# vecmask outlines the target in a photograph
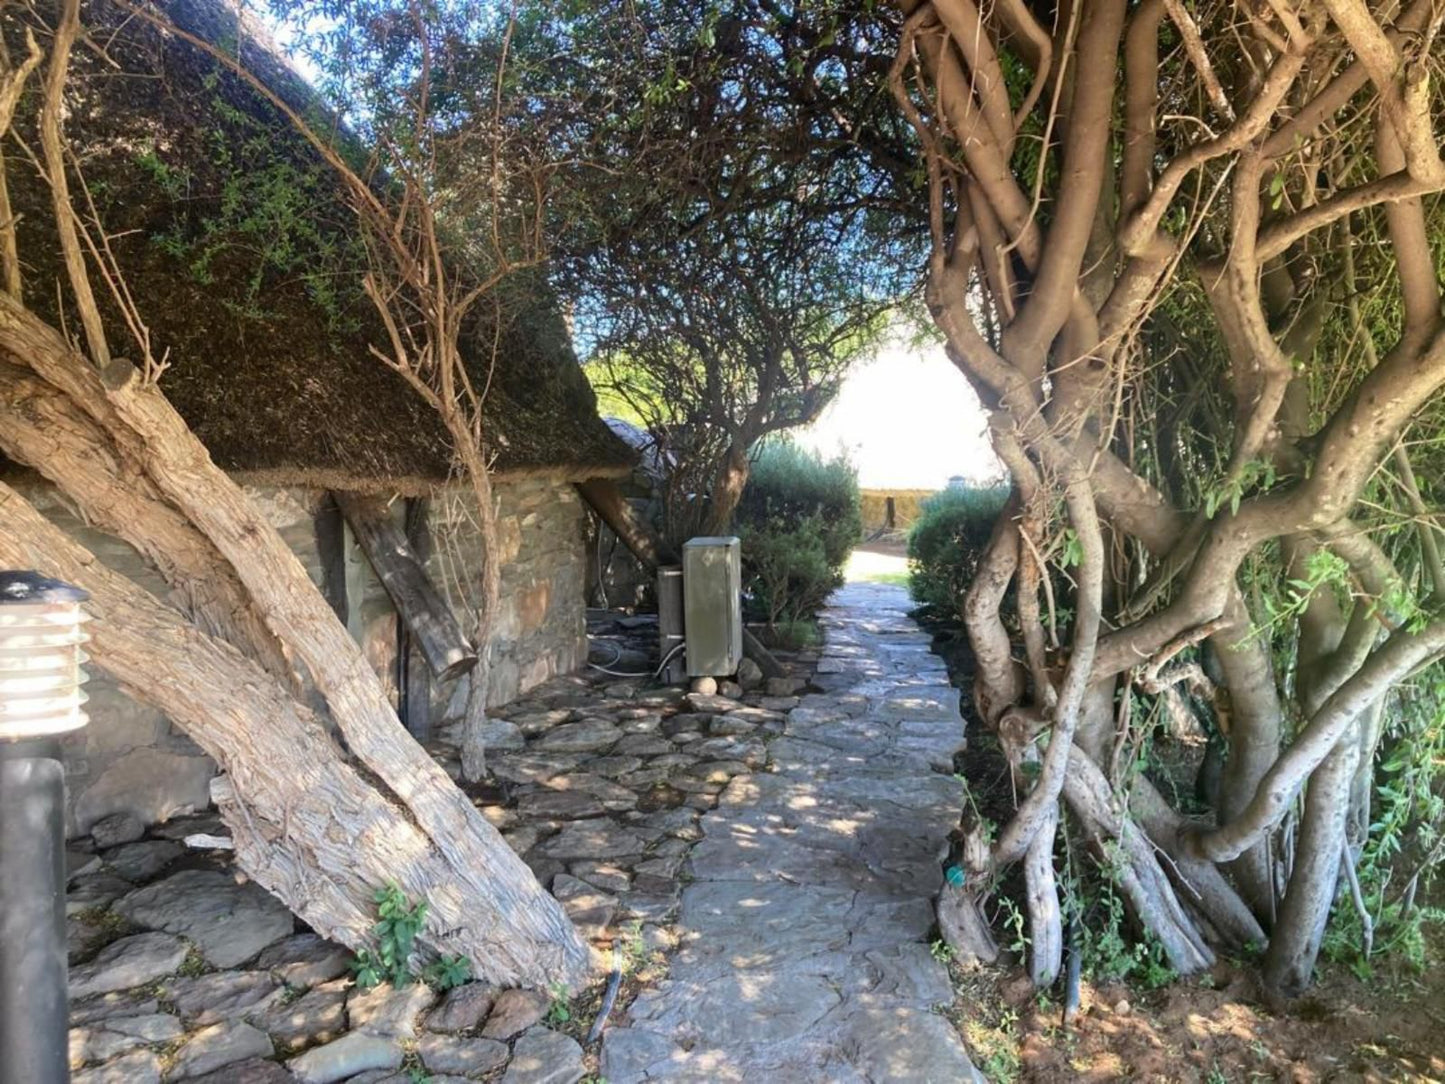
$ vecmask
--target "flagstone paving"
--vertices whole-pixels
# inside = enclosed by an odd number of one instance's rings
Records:
[[[651,1081],[748,1081],[936,1084],[980,1080],[953,1026],[933,1009],[953,999],[946,967],[932,958],[927,941],[941,875],[939,858],[962,801],[961,785],[950,774],[953,755],[964,739],[957,694],[927,637],[907,615],[909,600],[901,587],[852,583],[835,594],[822,619],[826,639],[809,693],[789,713],[780,735],[770,742],[771,771],[734,776],[701,822],[703,837],[690,854],[692,881],[683,891],[678,926],[681,942],[666,980],[636,997],[625,1022],[604,1035],[600,1074],[611,1084]]]

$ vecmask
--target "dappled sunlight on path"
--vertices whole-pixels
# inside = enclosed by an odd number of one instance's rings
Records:
[[[827,639],[813,684],[823,691],[804,696],[771,748],[772,771],[734,778],[702,823],[705,835],[690,857],[694,882],[684,891],[680,921],[683,942],[666,981],[640,995],[630,1010],[630,1026],[612,1030],[604,1041],[602,1073],[611,1084],[645,1081],[907,1082],[944,1084],[976,1078],[954,1028],[932,1008],[953,1000],[948,974],[926,945],[941,877],[939,858],[962,801],[961,786],[950,774],[953,753],[964,741],[957,694],[923,632],[906,616],[910,603],[902,587],[854,582],[838,592],[821,620]]]

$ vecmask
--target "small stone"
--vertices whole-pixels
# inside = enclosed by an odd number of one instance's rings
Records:
[[[145,828],[140,819],[130,812],[117,812],[101,818],[92,824],[90,833],[98,849],[103,849],[139,840],[144,836]]]
[[[718,683],[714,678],[706,676],[694,678],[690,686],[692,693],[703,696],[712,696],[717,693]]]
[[[512,1060],[502,1080],[503,1084],[575,1084],[583,1075],[582,1049],[574,1039],[544,1027],[534,1027],[520,1037],[514,1047]]]
[[[187,957],[188,947],[181,938],[168,934],[151,932],[120,939],[103,949],[91,963],[72,969],[69,978],[70,998],[77,1000],[94,995],[142,986],[173,973]]]
[[[159,1084],[162,1065],[159,1056],[148,1050],[138,1050],[105,1064],[71,1075],[71,1084]]]
[[[507,1040],[538,1023],[549,1009],[549,999],[537,991],[518,989],[509,989],[502,992],[497,998],[482,1033],[485,1038],[501,1040]]]
[[[484,983],[468,983],[451,989],[426,1019],[426,1028],[433,1032],[452,1033],[472,1030],[482,1023],[494,1005],[498,992],[496,988]]]
[[[171,1079],[182,1079],[207,1074],[236,1062],[251,1058],[272,1056],[273,1050],[272,1042],[265,1033],[243,1022],[231,1021],[210,1026],[194,1033],[176,1053],[171,1073]]]
[[[134,884],[128,880],[103,871],[98,873],[82,875],[74,878],[66,896],[66,915],[71,916],[81,912],[107,908],[116,900],[133,890]]]
[[[804,679],[792,677],[777,677],[766,680],[764,690],[769,697],[789,697],[797,695],[806,687],[807,683]]]
[[[428,1033],[419,1040],[416,1050],[429,1073],[447,1073],[465,1076],[476,1075],[492,1071],[506,1062],[510,1051],[504,1042],[486,1038],[461,1038]]]
[[[757,729],[758,724],[741,717],[736,713],[714,717],[708,729],[709,734],[715,737],[720,737],[751,734]]]
[[[294,921],[289,909],[255,883],[237,884],[232,876],[213,870],[187,869],[129,894],[116,905],[116,911],[137,924],[190,938],[211,965],[221,968],[235,967],[257,955],[264,948],[293,932]]]
[[[1130,1002],[1126,999],[1120,999],[1113,1007],[1114,1014],[1123,1015],[1128,1015],[1131,1011],[1131,1007]]]
[[[395,1040],[357,1031],[347,1034],[323,1046],[315,1047],[287,1062],[287,1066],[301,1084],[332,1084],[371,1070],[396,1070],[403,1060],[403,1049]]]
[[[744,658],[739,665],[737,673],[737,683],[745,690],[751,690],[761,685],[764,680],[763,672],[756,662],[749,658]]]
[[[228,1019],[264,1012],[281,997],[283,991],[272,976],[264,971],[223,971],[192,978],[173,979],[166,984],[166,992],[178,1012],[194,1026],[214,1024]]]
[[[268,970],[280,981],[294,988],[304,989],[338,978],[348,972],[353,953],[344,947],[310,932],[294,935],[269,947],[260,954],[254,965],[259,969]]]
[[[559,859],[602,859],[641,853],[644,849],[642,840],[634,833],[607,820],[593,820],[569,824],[555,838],[544,845],[543,849],[548,856]]]
[[[65,863],[67,884],[75,878],[87,874],[99,872],[102,862],[98,855],[85,851],[67,848],[65,855]]]
[[[718,688],[718,695],[735,700],[740,700],[744,694],[742,686],[733,681],[724,681],[719,683]]]
[[[384,984],[369,990],[356,990],[346,1004],[350,1028],[372,1034],[398,1038],[410,1038],[415,1035],[417,1017],[435,1002],[438,994],[429,987],[418,982],[399,988]]]
[[[719,695],[707,696],[693,693],[685,697],[683,710],[687,712],[710,714],[720,714],[730,712],[742,706],[737,700]]]
[[[104,861],[116,874],[133,882],[149,881],[160,873],[186,850],[181,843],[162,840],[148,840],[121,845],[104,853]]]
[[[346,1027],[345,1006],[349,984],[343,980],[318,985],[293,1002],[272,1007],[264,1015],[253,1018],[253,1022],[265,1030],[286,1049],[296,1049],[318,1042],[329,1042],[344,1032]]]

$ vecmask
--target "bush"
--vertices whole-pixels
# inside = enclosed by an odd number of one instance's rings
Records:
[[[975,574],[985,550],[995,522],[1010,495],[1007,486],[975,489],[948,489],[923,502],[920,517],[910,531],[908,545],[910,592],[915,600],[950,617],[959,616],[964,595]]]
[[[764,618],[772,629],[808,621],[822,607],[829,593],[843,582],[843,569],[861,533],[860,501],[856,472],[845,457],[826,459],[784,440],[766,443],[759,452],[736,513],[736,524],[742,547],[744,585],[755,615]]]

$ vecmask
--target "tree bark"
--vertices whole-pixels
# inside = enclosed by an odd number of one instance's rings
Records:
[[[393,880],[411,897],[429,903],[422,942],[437,953],[465,956],[481,979],[508,985],[576,984],[586,972],[587,952],[564,913],[492,827],[484,822],[464,839],[430,835],[412,820],[403,795],[397,804],[373,788],[343,756],[318,720],[274,677],[230,645],[201,631],[134,583],[106,567],[46,520],[9,488],[0,483],[0,561],[13,567],[32,567],[85,588],[91,595],[92,658],[131,694],[163,711],[187,732],[227,775],[213,788],[219,807],[235,835],[237,857],[243,869],[322,934],[355,948],[367,947],[375,918],[371,897],[376,888]]]

